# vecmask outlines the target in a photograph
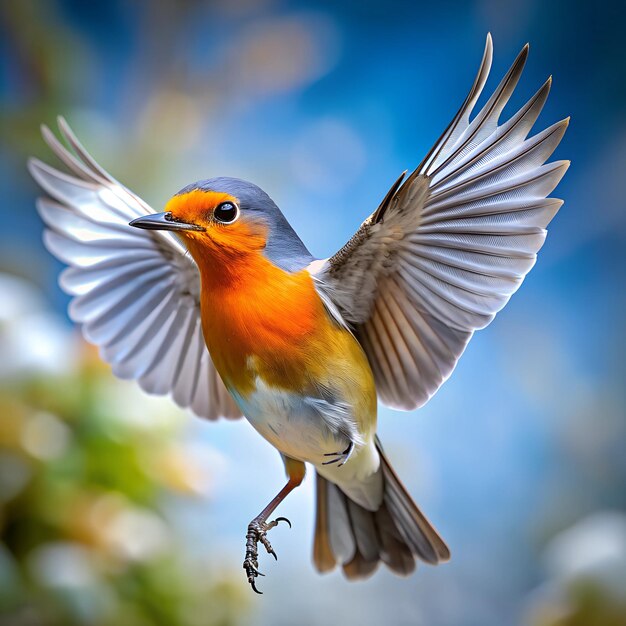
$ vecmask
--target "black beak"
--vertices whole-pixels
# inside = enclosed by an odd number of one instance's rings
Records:
[[[164,212],[142,216],[131,221],[129,225],[139,228],[151,230],[161,230],[180,231],[184,230],[205,231],[203,227],[193,224],[186,223],[173,218],[171,212]]]

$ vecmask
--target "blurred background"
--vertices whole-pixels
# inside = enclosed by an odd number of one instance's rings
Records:
[[[625,271],[626,74],[621,3],[474,0],[433,2],[238,0],[163,2],[5,0],[0,3],[0,221],[0,626],[283,624],[413,624],[429,626],[624,626],[626,622],[626,522]],[[555,81],[538,129],[571,114],[572,123],[554,158],[571,158],[572,166],[555,194],[566,200],[528,281],[492,325],[475,337],[452,377],[424,409],[407,415],[380,408],[380,433],[401,477],[452,548],[453,561],[437,568],[422,567],[407,580],[379,571],[366,582],[348,584],[338,572],[319,577],[310,564],[313,517],[312,479],[279,509],[295,526],[272,531],[280,562],[262,558],[262,599],[250,593],[241,568],[246,524],[284,483],[280,457],[244,422],[204,423],[178,410],[168,399],[145,397],[134,384],[115,380],[66,317],[67,298],[56,285],[61,266],[44,250],[34,200],[38,193],[24,166],[29,154],[50,160],[38,127],[63,113],[90,152],[109,171],[160,211],[168,197],[190,181],[224,174],[252,180],[270,192],[316,257],[332,254],[375,207],[400,172],[417,165],[463,101],[479,63],[487,31],[493,32],[495,50],[492,89],[526,40],[532,44],[526,71],[506,113],[517,109],[551,73]]]

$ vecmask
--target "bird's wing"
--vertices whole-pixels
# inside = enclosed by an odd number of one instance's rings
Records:
[[[38,199],[38,210],[47,227],[44,233],[44,242],[51,253],[69,266],[60,276],[60,286],[73,297],[69,307],[69,316],[81,325],[85,339],[99,347],[101,355],[119,378],[137,380],[142,389],[149,393],[162,395],[170,393],[179,406],[188,407],[199,416],[214,420],[220,416],[235,418],[241,414],[215,369],[203,339],[199,303],[200,280],[197,267],[180,242],[168,232],[136,229],[128,225],[130,220],[153,212],[148,205],[105,172],[82,147],[64,120],[59,118],[60,132],[71,148],[67,149],[46,126],[42,127],[43,138],[53,151],[70,171],[71,175],[61,172],[36,159],[29,160],[29,171],[49,196]]]
[[[321,294],[353,328],[371,363],[381,401],[392,407],[409,410],[425,404],[449,376],[475,330],[486,327],[522,283],[546,237],[546,227],[562,204],[561,200],[548,198],[570,164],[565,160],[544,164],[561,140],[569,120],[560,122],[533,136],[528,137],[548,95],[551,79],[511,118],[499,126],[499,118],[520,77],[529,50],[526,45],[484,107],[470,121],[470,116],[486,81],[492,60],[492,43],[489,35],[479,72],[467,98],[451,123],[420,165],[405,181],[402,174],[380,205],[348,243],[331,258],[310,267]]]

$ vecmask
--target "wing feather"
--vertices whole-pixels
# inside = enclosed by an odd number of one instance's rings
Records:
[[[519,81],[529,52],[526,45],[487,102],[470,121],[470,116],[484,87],[491,64],[492,42],[489,36],[480,68],[465,103],[417,169],[404,181],[404,175],[396,182],[377,210],[368,218],[349,242],[331,258],[312,267],[319,291],[334,304],[345,322],[352,326],[371,363],[380,399],[392,407],[408,409],[423,405],[447,379],[475,330],[485,327],[523,282],[547,236],[546,228],[561,206],[562,200],[548,198],[570,165],[567,161],[546,162],[557,148],[568,125],[567,119],[528,137],[550,92],[551,78],[508,120],[500,124],[501,114]]]
[[[170,394],[178,405],[191,408],[197,415],[211,419],[221,416],[239,418],[240,412],[215,370],[202,336],[199,303],[199,274],[194,262],[185,252],[184,246],[171,233],[134,229],[127,224],[132,219],[153,212],[148,205],[118,182],[97,164],[80,143],[64,120],[59,118],[59,130],[71,149],[66,148],[46,126],[42,127],[43,138],[70,173],[64,173],[36,159],[29,161],[29,171],[49,197],[40,198],[36,206],[45,225],[44,242],[50,252],[69,266],[61,273],[60,286],[73,297],[69,307],[70,318],[81,324],[85,338],[99,347],[102,358],[111,365],[114,374],[122,378],[135,379],[146,392],[161,395]]]

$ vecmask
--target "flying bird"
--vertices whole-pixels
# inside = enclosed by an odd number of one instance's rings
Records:
[[[135,379],[148,394],[170,394],[176,403],[207,419],[244,417],[283,456],[287,484],[247,527],[244,568],[249,583],[257,593],[258,543],[276,557],[266,533],[284,518],[269,519],[281,502],[304,479],[306,463],[315,469],[317,507],[312,561],[321,573],[339,566],[350,580],[367,577],[382,563],[401,576],[412,572],[418,559],[432,565],[450,559],[448,547],[411,498],[392,467],[376,435],[378,401],[394,409],[411,410],[424,405],[450,375],[475,330],[485,328],[522,283],[546,237],[546,228],[563,203],[549,197],[569,166],[568,160],[546,163],[564,135],[568,118],[529,137],[548,95],[551,78],[507,122],[499,123],[501,113],[520,79],[529,49],[525,46],[484,106],[472,116],[492,65],[492,41],[489,35],[477,76],[463,104],[422,162],[409,176],[403,173],[351,239],[332,258],[315,259],[270,197],[255,184],[227,176],[198,181],[180,190],[158,214],[98,165],[60,117],[59,128],[67,147],[44,125],[42,137],[71,173],[64,173],[32,158],[29,170],[49,197],[40,198],[36,206],[47,227],[43,239],[49,251],[68,266],[60,275],[60,287],[73,296],[68,313],[119,378]]]

